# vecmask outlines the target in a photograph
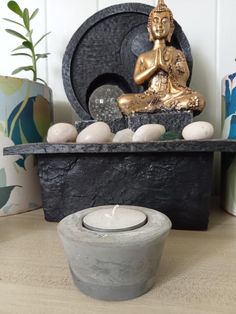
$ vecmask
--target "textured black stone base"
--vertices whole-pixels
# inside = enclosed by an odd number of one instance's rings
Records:
[[[50,221],[58,221],[70,214],[83,209],[95,206],[114,204],[131,205],[141,206],[156,209],[166,214],[171,219],[174,229],[196,229],[203,230],[207,228],[209,212],[208,202],[211,194],[212,163],[213,153],[198,153],[140,153],[134,154],[130,153],[104,154],[74,154],[38,155],[39,174],[41,183],[45,218]]]
[[[155,123],[164,125],[167,131],[182,131],[185,126],[189,124],[193,121],[193,114],[190,112],[179,112],[174,111],[166,113],[148,113],[136,114],[121,118],[116,120],[106,121],[106,122],[110,127],[113,133],[115,133],[125,128],[129,128],[135,131],[141,126],[145,124],[153,124]],[[83,121],[76,121],[75,124],[78,132],[82,131],[86,127],[95,122],[95,120],[87,120]]]
[[[137,114],[131,115],[126,118],[127,123],[126,121],[127,128],[129,128],[135,131],[141,126],[145,124],[151,124],[155,123],[164,125],[166,129],[166,131],[182,131],[182,129],[193,121],[193,114],[190,112],[179,112],[171,111],[173,112],[159,113],[147,113]]]
[[[213,154],[214,151],[236,152],[236,141],[211,140],[207,141],[192,141],[177,140],[173,141],[164,141],[152,143],[98,144],[77,145],[73,144],[36,144],[20,145],[4,149],[4,154],[36,154],[38,158],[39,173],[41,184],[45,217],[48,221],[59,221],[64,217],[77,211],[94,206],[114,204],[143,206],[155,209],[164,213],[170,218],[175,229],[206,230],[208,225],[209,209],[209,202],[211,194]]]
[[[229,200],[226,199],[229,198],[229,190],[231,187],[232,194],[232,196],[235,190],[234,184],[233,186],[234,182],[228,180],[232,179],[232,172],[234,172],[234,168],[235,160],[236,156],[235,153],[223,153],[221,157],[221,191],[220,204],[221,208],[228,212],[232,213],[233,211],[233,204],[231,203],[232,208],[227,208],[227,200],[229,204]]]
[[[103,121],[106,122],[110,127],[112,132],[115,133],[119,131],[127,128],[128,127],[125,118],[119,118],[121,119],[117,119],[108,121]],[[80,132],[85,128],[91,124],[97,122],[96,120],[86,120],[82,121],[77,121],[75,122],[75,126],[78,132]]]

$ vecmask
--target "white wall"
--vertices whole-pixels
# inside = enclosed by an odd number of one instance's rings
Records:
[[[236,0],[165,0],[172,10],[175,18],[182,27],[190,43],[194,60],[193,76],[191,85],[193,89],[200,91],[205,97],[207,101],[207,107],[198,119],[206,119],[214,124],[219,134],[220,126],[221,98],[220,89],[222,77],[227,73],[235,72],[236,66],[234,59],[236,58],[236,38],[235,34],[236,24],[235,14],[236,10]],[[61,68],[62,58],[66,47],[72,35],[83,22],[90,16],[98,10],[113,4],[117,4],[127,2],[142,2],[148,4],[155,5],[156,0],[137,1],[125,0],[127,1],[115,0],[89,0],[85,1],[73,0],[39,0],[35,1],[29,0],[18,0],[21,5],[31,8],[40,7],[40,13],[35,22],[36,23],[35,36],[37,37],[44,32],[48,31],[52,32],[45,43],[42,46],[42,50],[47,49],[51,54],[47,62],[41,60],[40,69],[40,73],[48,82],[49,86],[53,89],[55,109],[55,117],[57,121],[71,121],[77,118],[68,103],[63,87],[61,75]],[[16,40],[5,33],[3,29],[10,26],[0,19],[0,38],[1,42],[0,57],[0,74],[9,76],[14,68],[22,65],[22,61],[15,57],[9,57],[10,50],[14,48],[16,44]],[[0,17],[12,17],[9,11],[6,7],[8,0],[2,0],[0,3]]]

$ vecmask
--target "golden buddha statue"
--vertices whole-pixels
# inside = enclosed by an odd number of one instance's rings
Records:
[[[134,80],[137,85],[141,85],[148,81],[148,88],[144,93],[134,94],[125,94],[119,97],[117,101],[119,108],[124,115],[128,115],[134,113],[174,110],[181,111],[185,110],[194,112],[196,115],[204,109],[205,101],[201,94],[192,90],[185,85],[189,77],[189,69],[183,52],[171,46],[167,46],[166,41],[170,42],[174,29],[174,21],[172,12],[166,5],[163,0],[159,0],[157,7],[152,10],[149,16],[148,25],[149,39],[154,42],[153,50],[145,52],[138,57],[135,68],[134,75]]]

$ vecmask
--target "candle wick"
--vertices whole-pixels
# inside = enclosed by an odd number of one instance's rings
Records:
[[[119,205],[115,205],[112,211],[112,217],[115,215],[116,211],[119,207]]]

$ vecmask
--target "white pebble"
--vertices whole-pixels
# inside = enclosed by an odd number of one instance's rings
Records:
[[[50,127],[47,134],[47,142],[50,143],[60,143],[75,142],[78,134],[76,129],[73,125],[66,123],[57,123]]]
[[[135,142],[147,142],[158,141],[160,138],[166,131],[164,126],[159,124],[147,124],[138,128],[134,134],[133,137],[132,141]]]
[[[202,121],[198,121],[190,124],[185,127],[182,132],[182,135],[185,140],[198,140],[209,139],[213,137],[214,133],[214,129],[213,125],[208,122]]]
[[[132,140],[134,133],[131,129],[124,129],[122,130],[117,132],[114,137],[113,140],[113,142],[117,143],[121,143],[132,142]]]
[[[78,143],[104,143],[111,142],[112,140],[112,134],[109,125],[104,122],[95,122],[87,127],[78,134],[76,141]]]

